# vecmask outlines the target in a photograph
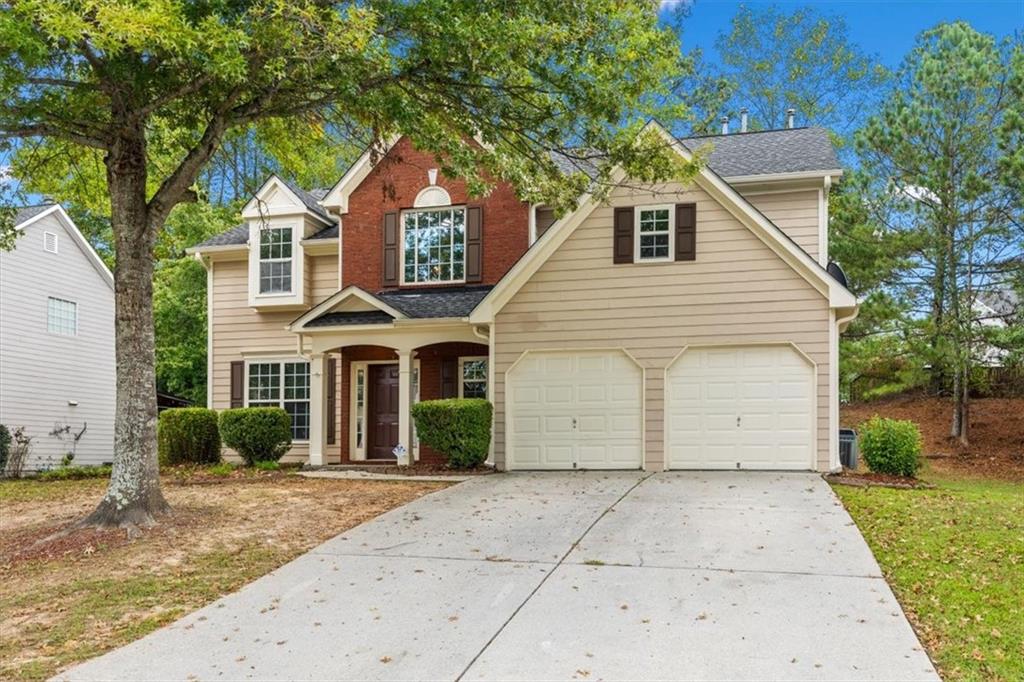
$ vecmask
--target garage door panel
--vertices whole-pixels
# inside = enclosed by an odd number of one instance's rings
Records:
[[[640,468],[642,460],[642,373],[639,367],[621,351],[586,351],[582,352],[548,352],[528,353],[506,377],[509,400],[509,467],[514,468]],[[529,421],[535,415],[540,422]]]
[[[667,454],[670,468],[736,468],[737,461],[742,468],[782,469],[807,469],[813,467],[813,369],[791,346],[775,346],[693,349],[686,351],[668,371],[666,384]]]

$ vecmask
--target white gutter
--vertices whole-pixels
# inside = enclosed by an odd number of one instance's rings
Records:
[[[842,168],[838,169],[785,173],[770,173],[749,175],[731,176],[722,177],[725,181],[731,184],[737,184],[770,181],[779,181],[809,179],[841,177],[844,172]]]

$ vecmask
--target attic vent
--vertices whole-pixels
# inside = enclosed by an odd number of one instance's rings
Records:
[[[58,235],[55,233],[46,231],[48,232],[44,232],[44,250],[51,253],[58,253]]]

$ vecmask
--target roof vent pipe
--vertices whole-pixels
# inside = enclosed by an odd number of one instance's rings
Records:
[[[790,108],[786,110],[787,118],[787,125],[786,127],[790,129],[794,128],[795,109]]]
[[[740,110],[740,122],[741,128],[740,132],[745,134],[748,130],[748,109],[745,107]]]
[[[729,132],[729,119],[726,115],[721,118],[722,128],[722,134],[726,136]]]

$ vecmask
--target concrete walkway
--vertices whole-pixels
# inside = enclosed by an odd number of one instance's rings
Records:
[[[614,472],[494,475],[481,477],[419,499],[341,535],[239,591],[139,641],[68,671],[56,679],[97,680],[650,679],[939,679],[858,531],[825,482],[811,474]]]

